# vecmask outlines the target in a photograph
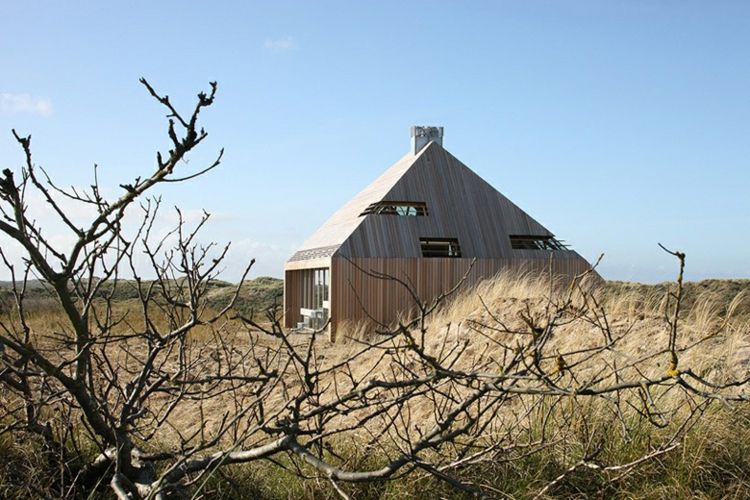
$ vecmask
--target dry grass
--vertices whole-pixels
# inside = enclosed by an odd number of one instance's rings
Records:
[[[750,436],[747,408],[738,411],[714,408],[688,436],[681,453],[649,466],[610,492],[615,496],[634,498],[683,498],[700,491],[707,498],[722,496],[741,498],[750,493],[750,464],[733,444],[733,428],[741,436]],[[543,318],[550,298],[557,301],[565,291],[559,284],[552,285],[543,277],[501,274],[454,298],[433,316],[428,323],[427,353],[436,353],[448,345],[468,344],[456,369],[472,366],[492,366],[493,360],[502,359],[503,351],[477,333],[476,323],[489,324],[499,321],[506,327],[522,331],[526,326],[520,314]],[[730,287],[731,295],[724,286],[717,289],[688,285],[686,289],[685,306],[680,317],[677,345],[680,355],[680,365],[716,382],[745,378],[750,374],[750,301],[745,288]],[[584,378],[599,372],[601,360],[631,367],[621,373],[624,377],[642,375],[653,377],[663,375],[668,366],[668,352],[653,357],[652,352],[665,349],[668,341],[667,315],[672,310],[667,298],[668,286],[630,287],[609,284],[593,292],[602,315],[606,319],[614,337],[619,339],[615,353],[589,361],[584,353],[567,359],[569,364],[578,363],[577,376]],[[508,493],[507,485],[515,485],[517,495],[524,497],[563,470],[568,461],[560,455],[577,453],[566,446],[553,448],[539,456],[555,466],[544,466],[530,458],[517,464],[518,470],[506,467],[492,471],[504,480],[497,483]],[[589,426],[598,425],[611,441],[605,456],[616,463],[635,458],[667,432],[645,426],[638,444],[631,438],[619,440],[613,432],[616,422],[602,414],[600,409],[592,407],[589,414],[577,413],[574,420],[587,422]],[[602,344],[600,328],[582,321],[573,321],[559,327],[551,343],[552,351],[567,352]],[[676,418],[686,412],[691,403],[684,393],[670,391],[653,396],[666,412]],[[601,490],[586,490],[588,483],[600,486],[591,474],[577,473],[570,478],[570,492],[558,491],[557,495],[578,497],[585,491],[602,494]],[[570,414],[562,412],[557,423],[561,436],[570,441],[572,447],[578,446]],[[343,359],[359,345],[355,342],[321,347],[334,360]],[[423,402],[410,408],[413,421],[428,422],[432,416],[432,402]],[[349,338],[373,340],[373,336],[363,324],[349,326]],[[359,374],[372,370],[373,366],[358,366]],[[385,373],[389,367],[383,365],[378,371]],[[412,490],[410,494],[420,498],[419,493]],[[515,405],[506,410],[516,411]]]
[[[494,340],[512,341],[512,335],[479,332],[476,325],[493,325],[499,320],[504,327],[520,331],[527,329],[521,314],[529,314],[535,318],[543,318],[550,299],[556,301],[567,292],[565,285],[549,283],[549,278],[526,274],[503,273],[453,297],[428,320],[429,337],[426,342],[428,352],[437,352],[445,346],[468,342],[464,357],[457,368],[490,362],[494,359],[501,359],[503,354]],[[705,375],[712,374],[719,379],[746,376],[750,370],[750,296],[742,289],[732,296],[702,287],[688,286],[679,325],[680,329],[677,346],[681,353],[681,366]],[[628,287],[608,284],[594,291],[593,295],[615,338],[620,338],[614,358],[622,364],[631,364],[643,373],[652,376],[663,373],[667,362],[667,353],[652,359],[647,354],[667,346],[668,330],[665,318],[669,312],[666,286]],[[551,343],[552,350],[568,352],[602,344],[601,329],[580,319],[559,326]],[[321,351],[333,361],[343,359],[357,349],[359,344],[351,339],[377,339],[365,323],[344,326],[342,337],[351,340],[333,345],[321,344]],[[599,366],[586,366],[585,353],[567,361],[583,363],[582,373],[597,371]],[[373,368],[369,366],[360,366],[362,373]]]
[[[601,478],[585,471],[574,474],[555,490],[555,496],[572,498],[592,494],[626,498],[683,498],[695,493],[707,498],[724,496],[738,498],[750,493],[750,464],[743,453],[750,453],[750,444],[737,445],[738,436],[750,443],[748,411],[715,408],[690,432],[681,451],[645,467],[613,487],[601,484]],[[525,329],[521,313],[542,318],[550,299],[557,300],[563,289],[541,276],[502,274],[450,299],[428,322],[427,352],[436,352],[447,346],[469,341],[458,366],[490,366],[504,354],[478,332],[476,325],[500,321],[510,329]],[[730,295],[725,288],[686,287],[686,305],[680,319],[681,366],[718,381],[750,374],[750,298],[743,288]],[[615,463],[635,457],[669,431],[646,427],[624,440],[612,432],[613,420],[599,407],[581,404],[574,415],[561,409],[555,416],[556,435],[566,444],[526,457],[519,453],[515,460],[481,465],[461,472],[465,479],[492,477],[491,485],[516,497],[527,497],[559,474],[582,448],[580,429],[583,425],[595,428],[586,432],[607,435],[607,446],[601,458]],[[622,337],[610,361],[633,366],[629,373],[660,374],[665,371],[667,356],[648,357],[654,347],[667,345],[665,287],[628,286],[608,284],[593,294],[615,337]],[[269,463],[232,467],[203,487],[207,493],[228,498],[242,498],[245,492],[261,498],[309,498],[332,497],[327,483],[301,480]],[[356,498],[428,498],[439,493],[450,497],[452,493],[434,480],[422,477],[348,489]],[[0,444],[7,466],[0,471],[0,483],[7,485],[1,493],[21,492],[22,477],[34,468],[34,458],[7,441]],[[552,349],[566,352],[601,343],[601,332],[594,325],[575,321],[560,326],[552,341]],[[355,340],[374,339],[366,324],[344,326],[349,341],[330,345],[324,337],[318,341],[318,355],[324,367],[345,359],[362,346]],[[230,337],[238,349],[259,341],[271,346],[275,342],[228,320],[220,326],[195,328],[190,341],[205,345],[211,343],[219,330]],[[50,310],[33,312],[28,319],[34,331],[67,334],[63,316]],[[143,327],[136,302],[124,301],[117,304],[115,313],[130,320],[119,324],[120,334]],[[352,366],[355,377],[388,373],[388,364],[377,365],[375,355]],[[195,409],[188,405],[173,414],[171,425],[188,433],[195,424]],[[432,402],[422,400],[410,407],[410,420],[423,425],[433,418]],[[359,463],[366,459],[375,465],[383,458],[376,455],[361,457],[354,437],[346,460]],[[595,373],[600,367],[588,364],[584,353],[570,358],[568,363],[580,363],[579,376]],[[684,398],[665,393],[661,402],[676,414],[686,403]],[[227,410],[227,401],[217,400],[201,409],[204,413],[218,415]],[[533,437],[538,421],[531,417],[524,427],[527,437]],[[148,447],[154,450],[172,437],[164,433]],[[270,408],[286,403],[281,395],[268,403]],[[158,317],[159,325],[169,327],[167,317]],[[301,336],[296,340],[303,344],[307,337]],[[289,380],[290,391],[297,382]],[[640,428],[636,418],[632,428]]]

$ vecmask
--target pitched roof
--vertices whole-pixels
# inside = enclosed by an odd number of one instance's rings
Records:
[[[416,155],[408,153],[390,167],[381,175],[337,211],[301,245],[290,261],[329,256],[349,237],[363,220],[360,215],[371,203],[382,200],[404,174],[428,148],[424,148]],[[315,257],[306,257],[306,254],[316,254]]]
[[[512,250],[508,235],[554,236],[550,232],[447,151],[438,142],[431,142],[416,155],[407,154],[329,218],[315,233],[307,239],[290,261],[311,260],[336,254],[351,257],[421,257],[420,238],[428,237],[441,238],[450,237],[459,239],[463,257],[494,258],[515,256],[521,257],[524,251]],[[371,204],[382,200],[425,202],[429,213],[428,217],[401,217],[393,215],[361,214]]]

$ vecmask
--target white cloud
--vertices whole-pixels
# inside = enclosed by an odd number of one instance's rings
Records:
[[[12,113],[30,113],[45,117],[50,115],[53,109],[51,101],[47,99],[38,97],[34,97],[28,94],[0,93],[0,111]]]
[[[287,51],[292,50],[297,48],[296,42],[294,38],[290,36],[285,36],[280,38],[274,39],[270,38],[266,38],[263,45],[267,49],[277,51]]]
[[[232,241],[230,250],[220,268],[225,272],[218,278],[235,282],[239,279],[250,260],[254,258],[256,262],[250,273],[251,278],[264,275],[279,277],[283,275],[283,263],[296,249],[274,242],[264,242],[246,238],[237,238],[238,227],[242,227],[242,219],[232,213],[215,212],[200,232],[195,242],[206,246],[211,242],[217,243],[209,258],[217,257],[226,243]],[[44,196],[35,189],[26,192],[27,214],[42,229],[45,237],[56,250],[68,254],[76,241],[76,236],[51,209]],[[150,241],[153,249],[160,240],[165,239],[160,256],[177,244],[177,235],[169,233],[178,225],[178,213],[164,203],[158,212],[152,226]],[[78,203],[62,196],[55,196],[56,202],[77,227],[87,227],[98,214],[89,204]],[[24,249],[4,234],[0,232],[0,247],[9,261],[20,269],[26,253]],[[127,240],[132,241],[143,220],[143,211],[137,206],[130,206],[123,221],[123,232]],[[138,273],[148,280],[154,276],[150,261],[139,245],[134,256],[134,264]],[[196,227],[205,214],[201,208],[183,207],[181,213],[188,232]],[[0,280],[6,280],[11,277],[0,260]],[[110,190],[105,188],[103,195],[116,198],[120,193],[118,189]],[[131,272],[127,265],[123,265],[120,272],[123,277],[131,277]],[[80,192],[87,189],[80,185],[75,188]]]
[[[226,279],[233,280],[238,280],[247,265],[252,258],[256,261],[250,273],[250,278],[261,276],[283,277],[283,267],[286,260],[293,252],[275,243],[267,243],[246,238],[233,241],[226,263]]]

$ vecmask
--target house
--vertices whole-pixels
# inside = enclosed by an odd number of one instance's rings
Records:
[[[552,269],[553,274],[571,276],[589,269],[589,262],[555,238],[553,234],[463,164],[442,146],[443,127],[412,127],[410,151],[326,221],[285,264],[284,307],[286,327],[322,328],[328,321],[332,341],[344,324],[371,321],[388,324],[415,305],[406,288],[391,280],[377,278],[372,272],[387,274],[409,282],[421,299],[428,300],[454,287],[475,262],[463,286],[468,286],[507,268],[520,268],[530,271]]]

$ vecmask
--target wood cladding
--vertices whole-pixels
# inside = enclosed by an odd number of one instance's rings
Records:
[[[292,270],[285,270],[284,287],[283,306],[284,322],[284,326],[290,328],[295,327],[297,322],[301,321],[300,307],[302,307],[303,283],[303,272]]]
[[[408,154],[340,209],[311,236],[285,265],[285,323],[287,327],[295,326],[300,316],[300,270],[329,267],[331,276],[330,293],[331,334],[334,339],[339,325],[347,321],[355,323],[369,319],[388,324],[414,307],[408,291],[394,282],[367,275],[362,269],[390,275],[413,283],[416,291],[423,300],[429,300],[452,288],[468,270],[473,258],[477,261],[464,285],[468,287],[505,269],[521,269],[531,272],[548,271],[550,252],[542,249],[513,248],[509,235],[522,235],[543,241],[553,241],[554,235],[434,141],[416,155]],[[589,264],[575,251],[560,247],[553,250],[552,272],[556,275],[571,276],[589,269]],[[420,206],[412,216],[398,216],[397,208],[381,214],[375,208],[381,206],[396,207],[401,206]],[[429,245],[430,241],[455,242],[445,258]],[[422,256],[425,244],[428,252]]]
[[[337,329],[343,320],[354,323],[372,321],[390,324],[401,314],[413,313],[415,304],[407,290],[395,281],[373,277],[368,272],[382,273],[411,283],[421,300],[429,301],[455,287],[471,267],[470,271],[459,292],[468,289],[484,279],[492,277],[504,270],[511,269],[532,273],[547,273],[550,267],[549,253],[545,251],[543,256],[523,257],[512,259],[477,259],[471,268],[472,259],[464,258],[333,258],[331,264],[331,336],[334,340],[338,334]],[[552,262],[552,272],[554,276],[573,276],[589,269],[590,265],[574,252],[555,252]]]
[[[333,255],[379,257],[416,257],[420,256],[419,237],[457,237],[461,243],[463,256],[483,258],[513,257],[507,234],[520,234],[554,236],[550,232],[438,144],[433,142],[415,155],[407,154],[329,218],[316,232],[305,241],[295,256],[295,261],[309,254],[311,259],[317,249],[339,247]],[[382,201],[415,202],[425,203],[428,216],[422,217],[390,217],[377,214],[360,215],[371,205]]]
[[[425,202],[430,213],[427,217],[400,218],[371,215],[364,217],[335,254],[350,257],[421,257],[420,238],[456,238],[460,241],[462,257],[493,258],[514,258],[516,255],[510,245],[508,234],[528,234],[542,236],[554,236],[550,232],[435,142],[431,143],[383,196],[386,199],[411,199]]]

